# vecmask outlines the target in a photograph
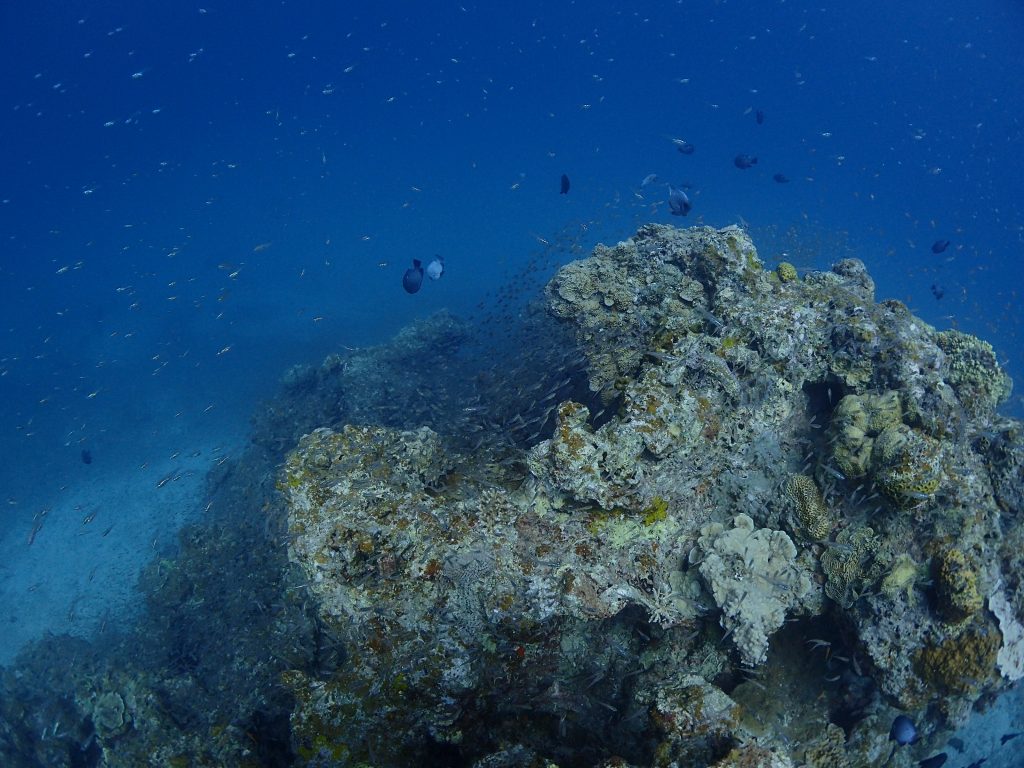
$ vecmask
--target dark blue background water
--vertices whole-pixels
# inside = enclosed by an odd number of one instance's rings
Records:
[[[988,337],[1019,378],[1022,227],[1023,9],[1013,2],[940,3],[670,2],[410,3],[226,2],[8,2],[0,10],[0,164],[0,285],[0,444],[4,495],[19,503],[81,473],[79,447],[89,445],[96,455],[159,443],[170,432],[237,430],[290,363],[315,361],[340,346],[373,343],[442,306],[467,313],[538,252],[540,237],[586,222],[585,244],[624,239],[643,221],[751,225],[770,264],[786,250],[801,267],[823,267],[841,255],[863,257],[884,296],[902,298],[927,321]],[[402,292],[399,279],[410,260],[444,253],[449,273],[413,297]],[[686,221],[668,216],[663,185],[638,189],[646,174],[695,185],[695,209]],[[731,162],[737,151],[759,156],[758,166],[741,172]],[[673,136],[697,146],[692,157],[675,152]],[[573,179],[569,196],[557,194],[562,172]],[[953,243],[940,257],[929,248],[940,237]]]

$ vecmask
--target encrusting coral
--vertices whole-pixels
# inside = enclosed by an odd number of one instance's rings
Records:
[[[955,548],[943,549],[936,559],[935,568],[935,584],[940,609],[946,617],[953,621],[960,621],[969,617],[981,610],[984,604],[984,599],[980,589],[978,569],[970,563],[964,552]]]

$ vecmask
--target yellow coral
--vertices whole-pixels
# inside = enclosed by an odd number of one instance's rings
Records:
[[[913,594],[912,589],[918,575],[919,565],[908,555],[904,554],[898,557],[890,572],[883,580],[881,584],[882,594],[892,599],[902,592],[906,592],[909,600]]]
[[[835,523],[834,518],[824,501],[821,493],[811,477],[800,474],[795,474],[790,476],[786,486],[786,494],[792,503],[801,532],[808,538],[814,540],[825,538],[831,531]]]
[[[999,365],[994,350],[990,344],[969,334],[954,330],[937,333],[936,342],[946,355],[946,378],[967,410],[974,414],[990,411],[997,405],[1008,398],[1012,390],[1012,381]]]
[[[782,262],[776,267],[776,272],[781,282],[792,282],[798,280],[798,272],[794,265],[788,262]]]
[[[654,496],[649,505],[643,512],[643,520],[644,524],[650,526],[667,518],[668,502],[660,496]]]
[[[954,621],[960,621],[980,611],[983,606],[984,599],[978,588],[978,581],[977,571],[971,566],[965,553],[958,549],[947,549],[937,558],[935,571],[936,575],[936,587],[939,598],[939,608],[945,616]]]
[[[979,689],[986,683],[995,668],[998,652],[1001,645],[1001,636],[993,627],[985,625],[980,625],[958,635],[948,637],[939,644],[927,647],[920,651],[916,660],[917,672],[929,685],[944,693],[966,694]]]

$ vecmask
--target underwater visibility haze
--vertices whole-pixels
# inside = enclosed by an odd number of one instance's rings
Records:
[[[996,768],[1024,766],[1024,403],[1020,390],[1024,236],[1023,7],[1013,2],[618,2],[141,3],[48,0],[0,7],[0,287],[0,487],[0,766],[425,766],[478,767],[856,766]]]

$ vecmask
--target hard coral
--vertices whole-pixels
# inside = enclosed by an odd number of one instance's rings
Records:
[[[953,388],[964,407],[975,416],[990,413],[1009,396],[1012,389],[1012,380],[999,366],[994,350],[990,344],[971,335],[954,330],[937,333],[936,343],[947,356],[946,380]]]
[[[763,662],[767,656],[769,636],[783,625],[787,611],[797,609],[813,601],[815,591],[808,573],[798,565],[796,547],[784,532],[767,529],[755,529],[753,519],[741,513],[733,519],[733,527],[727,531],[722,524],[713,523],[703,527],[697,546],[690,554],[691,562],[699,562],[699,570],[723,613],[721,625],[733,634],[733,640],[744,663],[750,667]]]
[[[1001,633],[1003,637],[1003,644],[998,653],[997,661],[1000,671],[1005,678],[1011,681],[1015,681],[1024,677],[1024,626],[1016,616],[1013,605],[998,584],[997,589],[989,597],[989,607],[998,620]]]
[[[790,476],[785,487],[785,494],[791,505],[792,516],[794,520],[794,528],[807,539],[814,540],[823,539],[827,537],[836,523],[835,516],[825,503],[820,491],[812,478],[801,474],[795,474]]]
[[[888,498],[899,506],[912,506],[939,490],[944,475],[940,461],[940,443],[933,438],[900,424],[884,428],[874,442],[872,450],[871,468],[874,481]]]
[[[982,688],[990,678],[996,666],[997,656],[1001,643],[1000,633],[988,624],[979,624],[958,635],[948,637],[939,643],[922,649],[917,656],[916,663],[919,675],[932,687],[944,693],[967,694]]]
[[[788,262],[780,262],[776,269],[776,273],[782,283],[793,282],[799,279],[798,273],[794,265]]]
[[[939,600],[939,609],[946,618],[952,621],[960,621],[980,611],[983,606],[983,597],[978,587],[978,571],[969,561],[964,552],[958,549],[946,549],[938,556],[934,564],[937,592]]]

